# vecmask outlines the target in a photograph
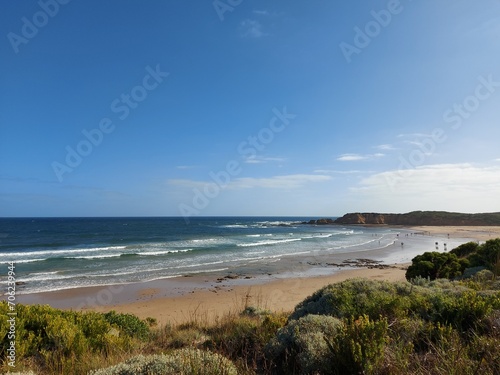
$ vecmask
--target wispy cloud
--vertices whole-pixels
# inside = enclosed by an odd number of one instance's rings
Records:
[[[256,20],[246,19],[240,23],[241,35],[244,37],[255,38],[259,38],[264,36],[268,34],[263,32],[262,28],[262,24],[258,21]]]
[[[270,15],[269,11],[265,10],[254,10],[251,12],[257,15],[264,16],[268,16]]]
[[[383,144],[379,145],[374,147],[374,148],[382,151],[392,151],[397,150],[397,148],[390,144]]]
[[[351,153],[346,153],[348,154],[343,154],[339,156],[336,160],[339,161],[364,161],[371,160],[385,156],[386,155],[382,153],[368,154],[364,154],[366,155]]]
[[[398,138],[421,138],[423,137],[428,138],[433,136],[431,134],[421,133],[402,133],[397,135]]]
[[[266,178],[240,178],[235,181],[232,187],[235,188],[260,188],[283,189],[292,189],[301,187],[309,183],[316,183],[328,181],[332,179],[332,176],[322,175],[298,174],[291,175],[285,175]]]
[[[261,164],[271,162],[284,162],[288,159],[284,158],[278,157],[269,157],[254,155],[256,156],[252,156],[245,158],[244,162],[248,164]]]
[[[335,174],[348,175],[374,173],[373,171],[353,170],[348,170],[344,171],[340,170],[318,169],[317,169],[313,171],[315,172],[313,173],[324,174]]]
[[[259,178],[253,177],[234,178],[225,188],[233,190],[240,189],[264,188],[271,189],[296,189],[304,186],[310,183],[317,183],[329,181],[333,178],[327,175],[311,174],[294,174],[290,175],[280,175],[276,176]],[[200,181],[185,179],[172,179],[167,181],[168,184],[172,186],[191,189],[195,188],[202,189],[208,185],[206,184],[214,184],[214,181]]]

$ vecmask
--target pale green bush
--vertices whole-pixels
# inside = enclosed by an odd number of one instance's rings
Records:
[[[218,354],[207,351],[195,349],[180,349],[166,355],[155,355],[145,356],[141,355],[131,358],[123,363],[111,367],[90,372],[89,375],[237,375],[237,370],[233,363],[226,358]]]
[[[328,373],[329,364],[330,351],[327,341],[332,339],[339,333],[342,328],[342,324],[340,320],[330,316],[321,315],[308,315],[297,320],[291,322],[286,326],[280,329],[275,336],[269,343],[266,348],[267,357],[269,358],[278,373],[288,374],[293,373],[307,374],[314,373]]]
[[[340,332],[336,335],[330,338],[325,338],[331,353],[327,356],[329,363],[329,371],[321,374],[377,374],[384,359],[384,353],[388,339],[388,322],[384,317],[377,320],[371,320],[368,316],[364,315],[356,319],[352,318],[344,321]]]
[[[297,319],[308,314],[329,315],[339,318],[343,318],[358,317],[362,315],[367,315],[372,319],[376,319],[381,315],[391,318],[403,317],[414,302],[414,291],[419,287],[413,286],[407,282],[397,283],[393,283],[385,281],[377,281],[365,279],[352,279],[340,283],[329,285],[321,289],[297,305],[290,319]]]

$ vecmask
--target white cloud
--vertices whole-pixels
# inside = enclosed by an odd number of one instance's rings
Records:
[[[313,171],[315,172],[313,173],[324,174],[341,174],[345,175],[354,174],[358,174],[375,173],[372,171],[352,170],[341,171],[341,170],[318,169],[317,169]]]
[[[342,161],[355,161],[366,160],[369,159],[365,156],[357,154],[342,154],[335,160]]]
[[[424,166],[408,170],[396,170],[377,173],[363,179],[358,186],[351,188],[351,192],[367,206],[363,209],[369,210],[400,212],[423,209],[474,212],[483,212],[500,211],[500,166],[477,166],[470,164],[440,164]]]
[[[336,160],[339,161],[362,161],[371,160],[385,156],[385,155],[381,153],[372,154],[360,155],[362,154],[346,153],[348,154],[343,154],[339,156]]]
[[[287,160],[285,158],[277,157],[270,157],[260,156],[254,155],[256,156],[252,156],[245,158],[244,162],[248,164],[261,164],[269,162],[283,162]]]
[[[259,21],[255,20],[248,19],[243,21],[242,21],[240,25],[242,36],[245,37],[258,38],[262,37],[266,35],[268,35],[263,32],[262,28],[262,24]]]
[[[265,10],[253,10],[253,13],[259,15],[264,16],[268,16],[270,15],[269,11]]]
[[[332,176],[313,174],[294,174],[292,175],[283,175],[264,178],[245,177],[239,178],[233,178],[225,188],[234,190],[239,189],[266,188],[269,189],[294,189],[299,188],[309,183],[316,183],[325,182],[331,180]],[[195,188],[202,189],[209,184],[214,184],[214,182],[210,180],[206,181],[200,181],[185,179],[169,179],[166,184],[176,187],[187,188],[191,189]]]
[[[320,175],[298,174],[290,175],[275,176],[267,178],[238,178],[228,187],[233,188],[260,188],[283,189],[292,189],[301,187],[309,183],[315,183],[328,181],[332,179],[332,176]]]
[[[390,151],[397,150],[397,148],[390,144],[382,144],[375,147],[375,148],[379,150],[386,151]]]

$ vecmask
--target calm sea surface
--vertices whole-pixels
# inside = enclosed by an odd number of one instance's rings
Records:
[[[389,228],[372,228],[333,226],[315,226],[299,224],[310,219],[305,217],[224,217],[206,218],[192,218],[188,226],[182,218],[30,218],[0,219],[0,262],[6,268],[8,262],[15,262],[20,293],[47,291],[89,286],[145,281],[182,275],[219,271],[236,272],[240,270],[269,272],[284,265],[286,258],[317,255],[332,255],[353,251],[388,248],[393,245],[397,231]],[[0,273],[0,279],[4,279],[7,271]]]

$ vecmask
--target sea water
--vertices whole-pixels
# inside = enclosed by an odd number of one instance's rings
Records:
[[[409,261],[399,243],[403,232],[399,229],[380,227],[339,226],[335,225],[321,226],[301,224],[311,218],[305,217],[209,217],[191,218],[189,225],[181,218],[0,218],[0,263],[6,267],[8,262],[15,262],[19,294],[32,293],[82,287],[148,281],[163,278],[217,272],[262,274],[303,272],[305,266],[313,267],[317,259],[335,261],[349,257],[356,258],[356,253],[375,254],[374,258],[383,258],[381,250],[386,249],[386,258],[392,256],[392,260]],[[7,274],[0,272],[0,280]],[[393,258],[396,250],[399,258]]]

